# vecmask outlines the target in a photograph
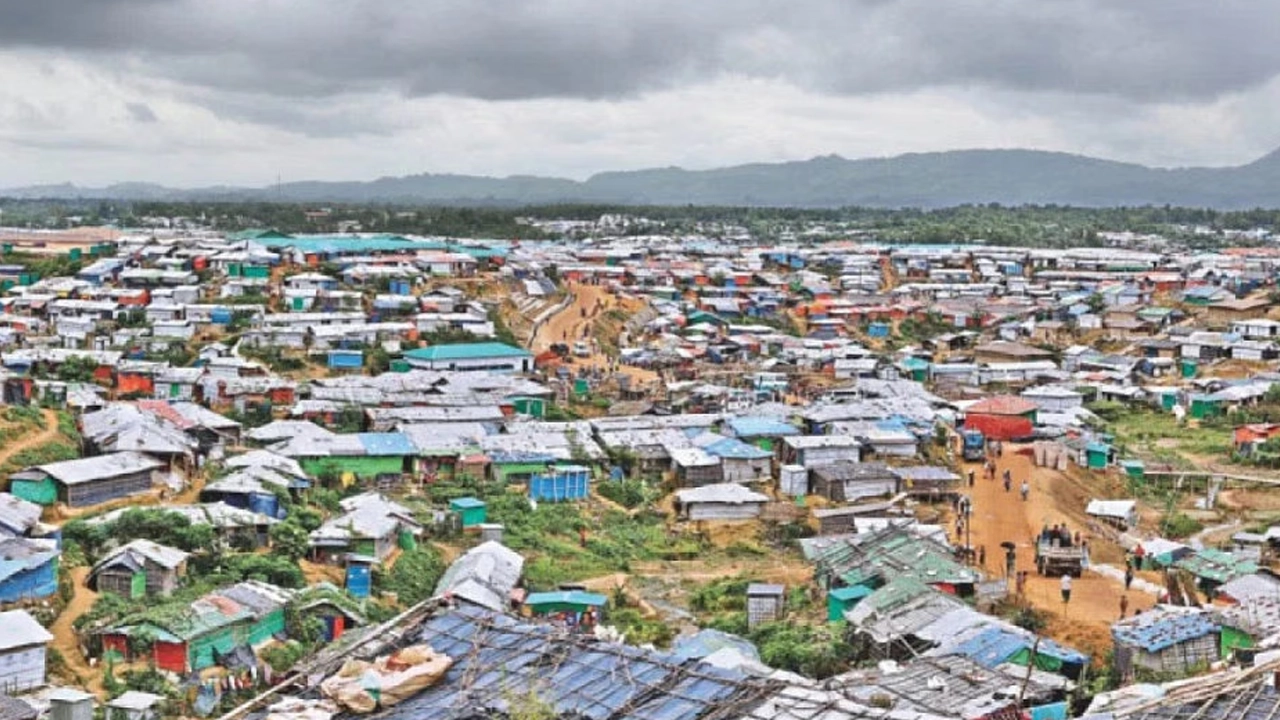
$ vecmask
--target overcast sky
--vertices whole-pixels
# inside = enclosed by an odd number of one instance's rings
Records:
[[[1251,0],[372,0],[0,0],[0,187],[66,181],[86,184],[145,180],[181,186],[268,184],[281,179],[361,179],[426,172],[587,176],[596,171],[675,165],[703,168],[747,162],[793,160],[834,153],[853,158],[972,147],[1023,147],[1066,151],[1162,166],[1241,164],[1280,146],[1280,6]]]

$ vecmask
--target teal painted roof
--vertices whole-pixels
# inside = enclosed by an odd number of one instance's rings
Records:
[[[450,507],[455,510],[477,508],[485,507],[485,503],[477,498],[471,497],[456,498],[450,502]]]
[[[242,241],[246,240],[261,241],[273,241],[282,240],[290,238],[289,234],[282,233],[273,229],[250,229],[231,233],[227,235],[228,239],[234,241]]]
[[[470,360],[484,358],[499,358],[532,357],[531,353],[524,349],[496,342],[472,343],[439,345],[408,351],[403,355],[407,358],[426,361]]]
[[[840,601],[845,602],[864,598],[872,594],[873,590],[865,586],[858,585],[858,586],[843,587],[834,589],[829,592],[829,596],[833,597]]]
[[[583,605],[601,607],[606,604],[607,599],[605,595],[574,590],[576,591],[560,591],[531,593],[527,597],[524,603],[532,608],[539,605],[558,604]]]
[[[445,250],[449,245],[438,241],[418,241],[394,235],[359,236],[343,235],[307,235],[305,236],[278,238],[263,238],[258,241],[269,248],[283,248],[290,247],[305,253],[354,254],[374,252],[415,252],[421,250]]]

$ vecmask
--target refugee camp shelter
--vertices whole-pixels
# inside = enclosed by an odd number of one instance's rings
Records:
[[[785,587],[779,584],[751,583],[747,588],[746,592],[747,600],[746,604],[748,627],[754,627],[760,624],[779,620],[782,615],[785,597]]]
[[[486,503],[474,497],[463,497],[450,501],[450,509],[460,515],[462,527],[467,528],[482,525],[486,520]]]
[[[1104,521],[1122,530],[1126,530],[1137,526],[1138,521],[1137,504],[1135,500],[1108,500],[1092,499],[1086,507],[1086,514]]]
[[[687,520],[736,521],[750,520],[759,517],[761,510],[768,501],[768,497],[736,483],[719,483],[691,489],[681,490],[676,493],[675,508],[678,516]]]
[[[1114,660],[1117,670],[1127,676],[1137,668],[1182,675],[1219,659],[1219,625],[1213,621],[1208,612],[1198,608],[1174,608],[1170,606],[1159,606],[1151,610],[1116,622],[1112,627],[1112,634],[1115,644]]]
[[[900,480],[898,474],[886,464],[871,462],[865,463],[852,460],[836,462],[814,466],[810,470],[812,489],[814,494],[821,495],[835,502],[849,502],[871,497],[894,495],[897,492]]]
[[[152,488],[154,473],[164,466],[162,462],[138,452],[125,451],[110,454],[46,464],[25,469],[11,476],[11,492],[17,497],[41,505],[63,502],[70,507],[81,507],[99,504],[146,492]]]
[[[44,685],[46,680],[46,657],[47,645],[54,637],[24,610],[13,610],[0,613],[0,687],[10,691],[24,690]]]
[[[510,605],[513,592],[519,584],[523,569],[524,557],[496,541],[486,541],[467,551],[450,565],[440,579],[435,590],[435,595],[496,612],[504,612]]]
[[[182,550],[143,539],[136,539],[107,554],[93,566],[87,580],[89,587],[98,592],[108,592],[134,599],[150,596],[166,596],[176,589],[185,570],[189,554]]]
[[[60,554],[58,550],[45,543],[23,538],[0,538],[0,602],[11,603],[43,599],[52,596],[57,590],[58,565]]]

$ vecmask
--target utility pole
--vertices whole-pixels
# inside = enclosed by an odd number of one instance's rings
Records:
[[[1035,663],[1041,638],[1037,634],[1031,650],[1026,672],[1019,693],[1017,700],[1017,707],[1020,712],[1023,708],[1024,698],[1029,684]]]
[[[964,503],[966,556],[971,564],[976,563],[976,557],[971,540],[972,496],[969,496]]]

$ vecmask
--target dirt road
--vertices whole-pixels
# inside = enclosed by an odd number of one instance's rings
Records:
[[[48,443],[54,440],[58,434],[58,417],[55,411],[44,408],[41,412],[44,419],[45,427],[37,433],[24,436],[6,445],[0,452],[0,465],[4,465],[7,461],[21,451]]]
[[[1065,523],[1088,536],[1076,481],[1057,471],[1034,466],[1029,457],[1015,453],[1012,446],[1006,444],[1003,456],[997,463],[996,480],[984,479],[980,463],[967,463],[964,470],[973,469],[976,475],[975,487],[966,489],[973,499],[972,545],[986,548],[985,570],[992,577],[1004,576],[1004,552],[999,545],[1007,540],[1016,543],[1016,568],[1030,572],[1026,590],[1027,600],[1035,607],[1053,615],[1047,634],[1100,659],[1111,645],[1109,626],[1119,615],[1120,597],[1125,594],[1121,582],[1090,572],[1073,581],[1071,599],[1068,605],[1061,601],[1059,577],[1041,577],[1035,571],[1033,538],[1045,524]],[[1114,562],[1119,552],[1107,539],[1090,537],[1091,556],[1100,561]],[[1154,604],[1154,597],[1135,590],[1127,593],[1130,613],[1139,608],[1146,609]],[[1029,477],[1031,489],[1027,502],[1020,499],[1019,485]],[[1005,468],[1012,472],[1012,490],[1006,493],[1001,478]]]
[[[619,308],[630,314],[641,309],[634,304],[627,304],[601,286],[582,284],[568,284],[567,288],[574,298],[574,302],[542,324],[531,343],[534,354],[546,351],[555,343],[565,343],[571,346],[576,342],[583,341],[590,343],[592,327],[602,313]],[[612,359],[600,352],[595,352],[588,357],[574,357],[570,368],[597,367],[607,367]],[[622,365],[618,371],[631,377],[634,382],[644,384],[657,381],[657,374],[650,370]]]
[[[90,609],[96,600],[97,594],[89,590],[85,583],[90,569],[86,567],[77,567],[69,570],[75,593],[70,601],[49,629],[54,638],[51,644],[61,655],[68,670],[72,673],[82,686],[100,697],[104,697],[104,689],[102,685],[102,669],[89,667],[81,652],[72,624]]]
[[[582,284],[566,284],[567,291],[574,297],[574,302],[542,324],[532,342],[532,350],[536,353],[546,351],[553,343],[562,342],[570,344],[583,339],[583,330],[588,327],[595,318],[592,312],[599,302],[604,312],[618,305],[616,297],[606,292],[605,287]],[[584,309],[588,316],[582,317]]]

